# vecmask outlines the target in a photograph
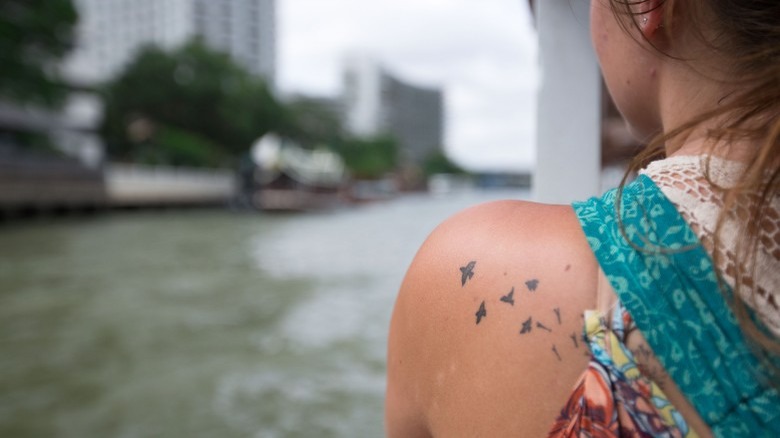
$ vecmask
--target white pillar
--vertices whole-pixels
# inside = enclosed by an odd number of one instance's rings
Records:
[[[585,0],[541,0],[536,3],[541,63],[541,80],[538,103],[537,138],[537,162],[533,185],[535,199],[540,202],[555,203],[567,203],[599,194],[600,176],[601,83],[598,65],[591,43],[589,28],[589,2]]]

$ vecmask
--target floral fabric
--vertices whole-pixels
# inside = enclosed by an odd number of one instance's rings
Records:
[[[745,341],[736,319],[723,296],[711,259],[674,206],[648,176],[640,175],[634,182],[626,186],[620,199],[618,216],[616,190],[573,206],[593,252],[617,295],[626,318],[613,318],[613,322],[632,320],[640,330],[663,367],[717,437],[780,436],[780,395],[770,383],[772,377]],[[691,436],[680,416],[658,395],[663,393],[642,377],[635,378],[636,364],[622,342],[620,330],[602,328],[603,318],[589,314],[591,320],[585,329],[593,356],[592,361],[552,431],[560,436]],[[593,317],[601,323],[593,326]]]
[[[633,354],[624,343],[625,334],[633,323],[629,314],[619,305],[612,314],[611,328],[607,327],[604,315],[595,311],[585,312],[585,339],[592,353],[588,368],[579,379],[570,398],[550,432],[550,437],[592,437],[596,438],[627,437],[659,437],[692,438],[698,436],[688,425],[657,384],[642,375]]]

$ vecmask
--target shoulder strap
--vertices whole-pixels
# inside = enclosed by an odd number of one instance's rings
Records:
[[[641,175],[623,190],[620,206],[620,224],[616,214],[616,190],[573,206],[592,249],[612,287],[666,370],[716,436],[780,436],[780,396],[770,383],[769,372],[748,347],[735,317],[721,291],[713,263],[693,232],[672,204],[648,177]]]

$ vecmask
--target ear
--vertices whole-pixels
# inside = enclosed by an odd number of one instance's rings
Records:
[[[640,30],[644,36],[649,41],[653,41],[657,36],[659,29],[663,28],[666,15],[666,2],[662,0],[646,0],[636,4],[639,10],[636,16]]]

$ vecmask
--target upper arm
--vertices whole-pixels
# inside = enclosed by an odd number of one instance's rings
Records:
[[[565,400],[565,396],[587,363],[586,350],[579,338],[582,331],[582,311],[595,305],[596,265],[571,208],[508,201],[483,205],[463,212],[438,227],[420,249],[405,278],[396,301],[389,339],[386,417],[388,436],[464,435],[523,433],[533,437],[545,433]]]

